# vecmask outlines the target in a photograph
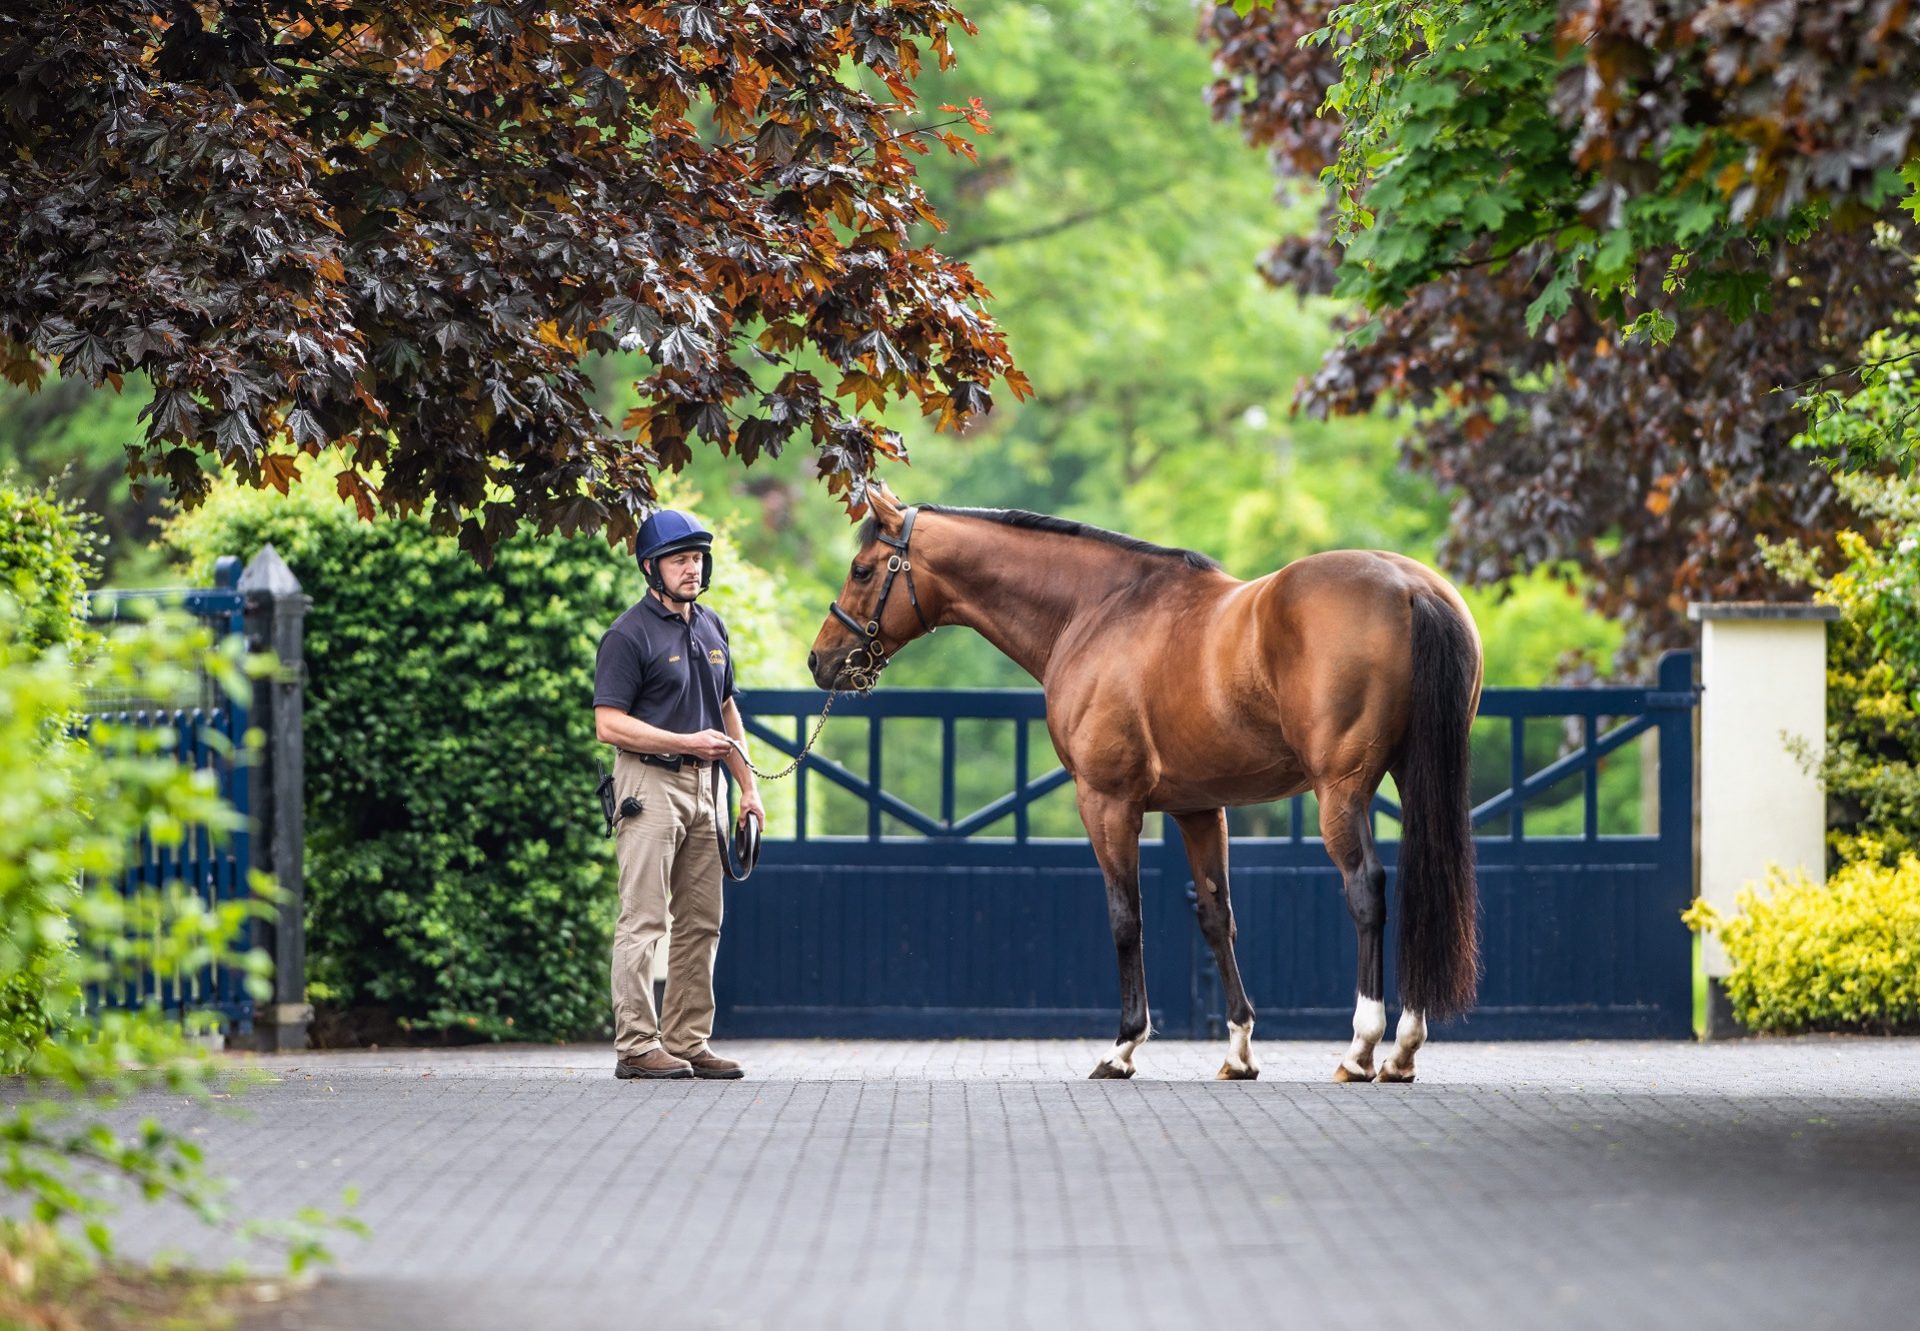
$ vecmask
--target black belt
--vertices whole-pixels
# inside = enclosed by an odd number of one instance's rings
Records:
[[[708,765],[708,761],[687,755],[668,755],[628,751],[634,757],[644,763],[677,772],[685,766],[698,770]]]

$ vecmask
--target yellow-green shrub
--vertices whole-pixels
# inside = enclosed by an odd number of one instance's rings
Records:
[[[1878,1033],[1920,1029],[1920,857],[1905,852],[1890,866],[1871,853],[1818,884],[1801,874],[1771,873],[1763,890],[1746,889],[1739,896],[1737,913],[1727,917],[1700,902],[1688,913],[1689,923],[1717,934],[1733,965],[1725,985],[1735,1018],[1751,1030],[1780,1033],[1821,1030]]]

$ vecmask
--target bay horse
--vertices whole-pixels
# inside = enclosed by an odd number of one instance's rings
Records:
[[[1358,943],[1352,1043],[1333,1073],[1335,1081],[1411,1082],[1429,1018],[1455,1015],[1472,1006],[1478,980],[1475,867],[1468,798],[1468,740],[1484,674],[1479,635],[1457,590],[1413,559],[1379,551],[1338,551],[1307,556],[1250,583],[1231,577],[1212,559],[1054,517],[1016,511],[903,505],[883,484],[870,482],[858,554],[808,659],[821,688],[870,690],[888,659],[908,642],[945,624],[976,629],[1044,687],[1047,723],[1104,877],[1122,992],[1118,1038],[1090,1076],[1131,1078],[1134,1053],[1151,1035],[1142,943],[1138,845],[1146,812],[1163,811],[1179,825],[1196,887],[1198,923],[1223,979],[1230,1034],[1220,1080],[1254,1079],[1253,1014],[1235,959],[1225,808],[1315,792],[1326,851],[1339,872]],[[1375,1050],[1386,1034],[1383,945],[1386,875],[1371,834],[1369,806],[1385,774],[1394,775],[1404,807],[1399,862],[1398,988],[1403,1005],[1392,1048],[1376,1068]]]

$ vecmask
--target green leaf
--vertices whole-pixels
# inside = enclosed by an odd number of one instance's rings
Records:
[[[1920,159],[1912,159],[1901,166],[1899,175],[1908,187],[1908,194],[1898,205],[1920,221]]]
[[[1525,324],[1529,334],[1537,334],[1542,323],[1559,318],[1570,309],[1575,278],[1575,265],[1570,261],[1561,264],[1540,294],[1528,306],[1525,313]]]

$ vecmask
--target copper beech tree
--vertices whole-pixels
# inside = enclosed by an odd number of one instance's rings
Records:
[[[971,270],[909,237],[936,218],[915,180],[914,155],[987,127],[977,104],[918,116],[911,82],[924,62],[951,63],[950,33],[971,26],[946,0],[823,5],[793,0],[659,4],[406,0],[69,0],[7,7],[0,24],[0,352],[11,381],[34,384],[48,369],[117,387],[137,373],[153,392],[128,467],[194,502],[215,466],[283,490],[306,456],[338,444],[348,459],[336,482],[362,513],[423,511],[482,559],[520,525],[628,537],[653,496],[651,476],[712,445],[749,463],[798,441],[814,450],[827,485],[856,505],[875,459],[900,456],[901,440],[861,413],[901,398],[950,427],[988,410],[994,381],[1025,393]],[[616,348],[646,353],[639,408],[617,426],[596,412],[585,359]]]
[[[1279,0],[1208,10],[1202,22],[1223,71],[1211,94],[1218,114],[1235,117],[1284,179],[1326,182],[1328,204],[1317,233],[1284,239],[1264,261],[1270,280],[1304,294],[1338,292],[1359,300],[1353,337],[1330,352],[1296,399],[1312,413],[1367,412],[1379,403],[1411,410],[1406,454],[1455,497],[1442,557],[1456,573],[1483,583],[1540,566],[1579,570],[1590,602],[1627,625],[1626,664],[1687,639],[1685,602],[1777,595],[1755,535],[1827,545],[1849,517],[1815,451],[1791,446],[1809,422],[1799,399],[1814,387],[1845,396],[1873,334],[1911,320],[1916,304],[1911,210],[1919,206],[1920,14],[1882,0],[1646,0],[1526,0],[1522,3]],[[1842,467],[1898,463],[1911,442],[1852,433]]]

